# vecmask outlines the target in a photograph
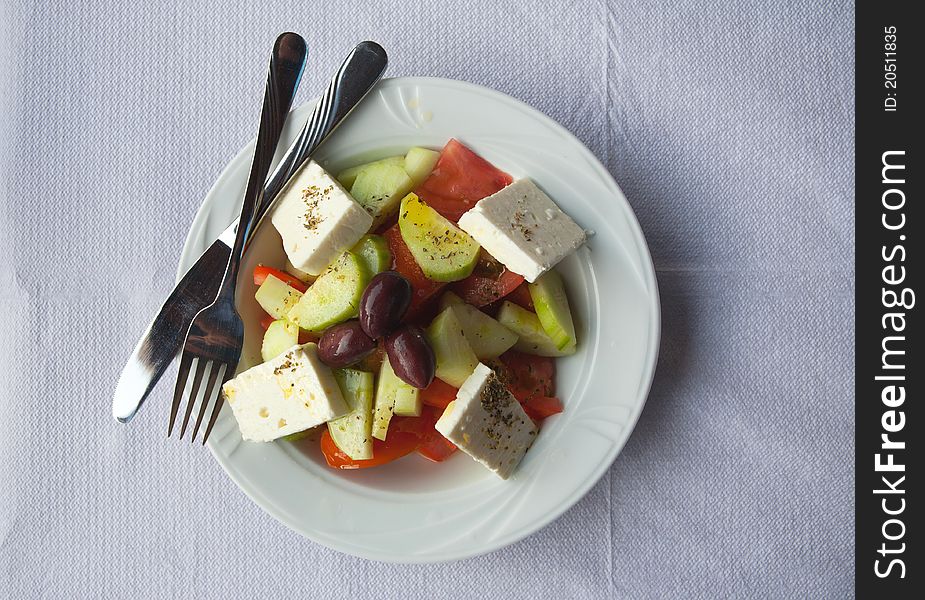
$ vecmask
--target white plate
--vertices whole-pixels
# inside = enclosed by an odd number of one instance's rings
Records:
[[[561,264],[579,331],[579,352],[558,362],[558,391],[566,412],[548,419],[512,480],[502,481],[460,452],[441,465],[413,455],[388,465],[366,471],[340,472],[326,467],[316,443],[243,443],[230,410],[223,410],[208,444],[212,452],[234,481],[258,504],[289,527],[322,544],[353,555],[390,562],[433,562],[459,559],[498,549],[538,530],[576,503],[606,471],[628,438],[644,404],[656,364],[660,317],[655,273],[642,232],[622,192],[599,161],[569,132],[529,106],[495,91],[459,81],[427,78],[386,79],[315,155],[320,162],[333,172],[360,161],[398,153],[414,145],[438,148],[454,136],[513,177],[530,177],[583,227],[596,231],[587,246]],[[194,220],[177,272],[183,274],[234,216],[243,193],[253,148],[251,144],[235,157],[216,182]],[[276,230],[267,225],[259,230],[243,264],[239,307],[247,329],[242,369],[258,361],[261,336],[252,286],[246,283],[256,262],[283,265],[284,256]],[[296,109],[283,135],[287,146],[310,112],[309,104]]]

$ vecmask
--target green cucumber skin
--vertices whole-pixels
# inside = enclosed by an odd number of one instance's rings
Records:
[[[424,181],[431,172],[439,157],[439,152],[421,147],[412,147],[403,155],[390,156],[382,159],[368,162],[344,169],[337,174],[336,178],[348,190],[352,187],[356,179],[361,172],[376,165],[387,164],[403,167],[415,187]]]
[[[537,315],[543,328],[556,345],[557,349],[563,350],[577,343],[576,333],[563,280],[555,270],[549,270],[528,287]]]
[[[414,183],[400,165],[381,164],[371,166],[360,173],[350,189],[351,196],[371,214],[374,220],[372,229],[376,230],[383,222],[397,211],[401,200],[413,188]]]
[[[412,193],[407,195],[402,201],[398,221],[402,238],[416,262],[426,277],[439,282],[450,282],[464,279],[472,273],[477,263],[480,247],[471,237]]]
[[[359,257],[364,263],[367,268],[370,277],[387,270],[391,268],[392,260],[392,256],[386,239],[382,236],[374,234],[367,234],[350,250]]]
[[[334,376],[350,409],[346,415],[328,422],[328,430],[335,444],[353,460],[362,460],[372,458],[373,454],[371,434],[372,418],[373,384],[374,378],[372,373],[350,369],[335,369]]]
[[[514,349],[524,353],[548,357],[558,357],[570,355],[576,352],[577,346],[573,345],[560,350],[546,333],[536,314],[508,301],[504,301],[497,315],[497,320],[503,325],[519,336],[518,342],[514,345]]]
[[[348,190],[352,187],[356,179],[361,172],[372,166],[382,164],[392,164],[404,167],[405,156],[402,155],[388,157],[378,160],[365,163],[342,170],[336,177],[339,182]]]
[[[298,303],[288,312],[288,319],[302,328],[315,333],[321,333],[328,327],[357,316],[360,299],[369,279],[367,268],[361,259],[348,250],[309,287]]]
[[[448,291],[441,296],[439,305],[441,312],[446,309],[452,307],[462,327],[469,345],[479,360],[486,360],[496,358],[515,345],[518,339],[518,335],[499,322],[476,307],[465,302],[455,293]]]

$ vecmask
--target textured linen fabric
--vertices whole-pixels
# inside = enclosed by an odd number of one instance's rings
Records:
[[[578,1],[356,2],[22,2],[0,1],[0,350],[0,598],[843,598],[853,595],[853,23],[853,2]],[[615,464],[585,498],[553,524],[501,552],[451,564],[408,566],[375,563],[334,552],[290,532],[244,496],[206,451],[194,451],[164,438],[170,386],[162,384],[129,427],[109,416],[113,384],[141,329],[170,290],[185,233],[201,200],[226,163],[255,133],[267,58],[275,35],[286,29],[305,35],[312,55],[299,98],[314,96],[351,46],[367,37],[381,42],[391,54],[390,75],[436,75],[476,82],[515,96],[561,122],[605,162],[625,192],[643,227],[657,267],[663,313],[662,349],[654,385],[638,426]]]

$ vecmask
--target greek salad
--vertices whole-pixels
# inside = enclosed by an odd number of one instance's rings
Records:
[[[514,471],[533,442],[544,419],[564,410],[555,390],[555,358],[576,353],[578,341],[563,279],[554,266],[585,242],[585,232],[528,178],[515,180],[453,138],[439,151],[415,147],[400,155],[352,167],[334,175],[311,161],[291,180],[269,218],[280,236],[288,260],[282,265],[260,265],[254,270],[255,298],[264,311],[262,362],[226,383],[222,390],[246,441],[315,439],[309,433],[320,431],[320,448],[328,465],[339,470],[377,467],[415,452],[438,463],[460,450],[506,480]]]

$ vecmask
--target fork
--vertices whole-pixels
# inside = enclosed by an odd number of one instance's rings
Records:
[[[243,343],[244,327],[234,303],[235,288],[245,244],[254,225],[256,208],[262,199],[264,186],[280,136],[302,73],[306,57],[306,42],[296,33],[283,33],[276,40],[271,59],[254,156],[235,238],[218,293],[213,303],[198,312],[190,325],[183,348],[170,416],[167,436],[171,435],[191,370],[194,373],[179,436],[181,440],[185,433],[206,371],[208,376],[197,418],[190,440],[195,441],[211,398],[217,397],[202,443],[206,442],[222,406],[221,386],[233,375],[240,357]],[[220,376],[221,385],[215,389]]]

